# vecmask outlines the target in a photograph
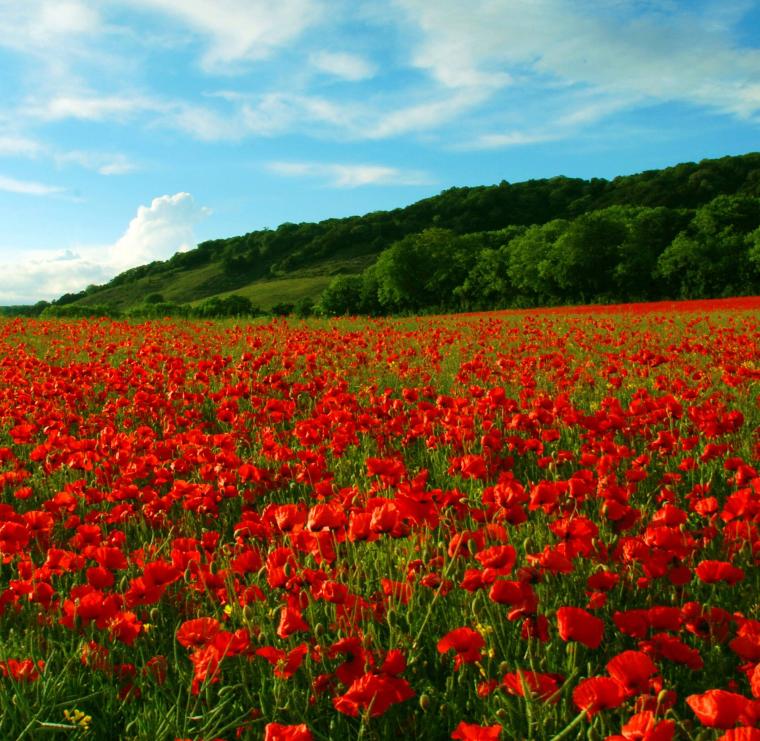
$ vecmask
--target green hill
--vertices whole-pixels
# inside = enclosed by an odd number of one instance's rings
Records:
[[[479,289],[470,273],[476,265],[487,273],[488,266],[478,262],[484,249],[496,253],[532,225],[573,224],[593,213],[612,213],[611,207],[626,207],[640,210],[665,209],[670,216],[663,221],[673,233],[652,259],[658,260],[671,241],[690,225],[696,213],[722,195],[757,200],[760,195],[760,153],[702,161],[608,180],[559,177],[469,188],[452,188],[403,208],[314,223],[286,223],[273,230],[257,230],[244,235],[202,242],[196,249],[126,271],[104,285],[60,297],[51,307],[99,307],[122,312],[136,309],[146,303],[196,305],[209,298],[242,295],[261,308],[318,298],[335,276],[360,276],[375,280],[372,266],[388,248],[433,228],[457,238],[478,234],[453,249],[468,252],[459,265],[458,283],[453,278],[445,285],[448,292],[458,291],[459,309],[473,306]],[[505,304],[510,296],[523,303],[564,300],[560,283],[547,293],[526,288],[512,274],[496,303]],[[417,302],[386,300],[373,295],[370,308],[375,311],[421,310],[446,304],[432,293]],[[614,293],[589,284],[578,297],[590,300],[612,298]],[[666,282],[657,287],[659,293],[684,293]],[[640,290],[635,295],[655,295],[649,290]],[[714,286],[705,285],[703,290],[715,293]],[[511,252],[504,258],[517,265]],[[654,280],[651,267],[646,281]]]

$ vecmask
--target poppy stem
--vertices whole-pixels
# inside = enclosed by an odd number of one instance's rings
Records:
[[[558,741],[563,738],[571,732],[576,726],[580,724],[586,715],[586,711],[584,708],[581,713],[574,718],[572,722],[568,725],[561,731],[550,739],[550,741]]]

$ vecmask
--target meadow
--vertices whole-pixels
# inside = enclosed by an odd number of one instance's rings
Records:
[[[0,339],[0,739],[389,739],[608,739],[612,741],[753,741],[760,738],[760,382],[760,299],[744,299],[394,319],[278,320],[243,322],[2,320]]]

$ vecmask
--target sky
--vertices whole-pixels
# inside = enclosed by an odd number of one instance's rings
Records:
[[[123,270],[193,248],[199,241],[236,235],[289,222],[313,221],[403,206],[453,186],[480,185],[559,175],[608,178],[690,161],[760,150],[760,0],[194,0],[0,0],[0,304],[30,303],[105,282]]]

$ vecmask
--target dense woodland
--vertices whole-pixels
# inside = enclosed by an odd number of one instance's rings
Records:
[[[366,257],[371,264],[360,274],[338,275],[323,293],[314,307],[326,315],[353,313],[381,314],[452,310],[467,310],[569,303],[716,297],[760,292],[760,153],[709,160],[607,180],[560,177],[471,188],[453,188],[404,208],[315,223],[283,224],[273,230],[259,230],[242,236],[204,242],[193,250],[123,272],[104,286],[90,286],[85,292],[64,295],[51,305],[39,304],[28,312],[76,313],[74,306],[86,299],[90,307],[107,288],[136,284],[145,277],[170,276],[218,262],[233,286],[284,276],[338,259]],[[243,297],[210,300],[191,309],[148,300],[147,305],[168,313],[194,313],[201,316],[255,312]]]

